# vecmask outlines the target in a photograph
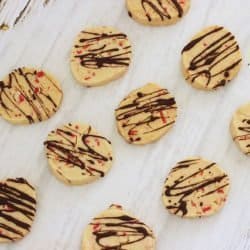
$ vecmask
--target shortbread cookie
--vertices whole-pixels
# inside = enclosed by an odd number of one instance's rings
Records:
[[[173,96],[165,89],[154,83],[150,83],[142,87],[133,91],[124,99],[121,102],[115,113],[116,117],[118,130],[123,137],[130,143],[137,144],[145,144],[153,142],[157,140],[170,130],[174,124],[177,116],[177,108],[175,100]]]
[[[58,109],[61,103],[63,94],[59,83],[50,75],[44,71],[23,67],[12,71],[9,75],[5,77],[3,81],[0,81],[0,115],[9,122],[16,124],[23,124],[39,122],[46,120],[52,116]]]
[[[0,243],[6,243],[22,239],[25,235],[29,233],[33,222],[36,211],[36,194],[35,190],[25,179],[21,178],[14,179],[9,179],[0,182]]]
[[[82,250],[102,250],[106,249],[139,250],[155,250],[155,238],[151,229],[146,225],[142,222],[135,218],[125,211],[124,211],[122,207],[118,205],[111,205],[109,209],[106,210],[92,220],[85,230],[84,233],[82,245]]]
[[[237,144],[242,152],[248,155],[250,154],[250,103],[247,103],[239,108],[234,114],[232,119],[230,128],[233,139]]]
[[[132,52],[131,51],[131,45],[127,37],[127,35],[122,33],[116,29],[111,27],[95,27],[86,29],[80,32],[75,41],[71,54],[71,68],[73,75],[78,82],[88,87],[92,87],[105,84],[122,76],[128,69],[131,59]]]
[[[143,24],[150,25],[157,25],[155,26],[164,25],[168,25],[176,23],[178,21],[186,14],[190,7],[190,0],[126,0],[128,12],[129,16],[138,22]]]
[[[179,162],[171,171],[167,179],[166,179],[162,197],[164,204],[169,211],[169,212],[179,216],[192,218],[197,217],[209,216],[217,212],[224,204],[228,195],[230,185],[229,176],[215,163],[209,162],[200,158],[189,158],[189,159]]]
[[[67,184],[76,185],[84,184],[92,182],[105,175],[112,165],[112,150],[111,143],[107,138],[103,137],[92,127],[88,125],[76,123],[69,123],[53,131],[49,134],[46,142],[45,143],[47,158],[52,171],[56,177]]]
[[[203,30],[193,37],[190,43],[185,46],[182,52],[182,56],[183,72],[186,79],[193,87],[206,90],[213,90],[225,85],[235,77],[240,70],[242,59],[239,46],[233,34],[224,28],[217,26],[212,26]]]

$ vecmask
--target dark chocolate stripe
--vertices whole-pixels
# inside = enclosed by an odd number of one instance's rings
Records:
[[[187,77],[193,82],[201,76],[205,77],[204,85],[208,86],[215,76],[222,75],[222,80],[212,86],[215,89],[226,84],[228,80],[226,79],[230,76],[230,72],[241,63],[242,59],[236,58],[232,63],[225,68],[217,72],[212,72],[216,66],[221,65],[230,57],[234,57],[232,56],[239,51],[239,47],[236,41],[234,36],[229,32],[222,35],[219,34],[225,29],[222,27],[217,27],[212,30],[201,36],[193,40],[183,48],[182,53],[183,54],[187,53],[201,43],[206,38],[217,33],[219,37],[214,41],[210,44],[204,45],[204,49],[196,55],[194,55],[187,70],[195,72]]]
[[[129,127],[129,134],[134,130],[138,130],[140,126],[148,125],[149,129],[145,134],[152,133],[156,131],[164,128],[173,124],[173,122],[165,122],[163,126],[162,124],[157,128],[150,129],[150,125],[155,122],[162,119],[159,115],[155,115],[156,112],[161,112],[173,109],[176,109],[176,103],[174,98],[172,97],[167,98],[168,92],[166,89],[161,89],[148,93],[138,92],[136,98],[128,104],[124,105],[121,104],[118,109],[116,109],[117,114],[115,119],[119,122],[123,122],[141,114],[144,114],[144,119],[138,121],[134,123],[133,122],[123,123],[124,128]]]
[[[212,34],[217,32],[223,29],[223,27],[219,27],[205,34],[200,37],[197,38],[193,40],[185,46],[183,50],[182,49],[182,53],[183,53],[190,50],[201,41],[205,38]]]
[[[249,133],[250,133],[250,119],[244,119],[243,118],[242,123],[246,125],[244,126],[242,126],[242,125],[238,127],[238,129],[244,132]]]
[[[18,178],[16,179],[6,179],[8,180],[0,184],[0,216],[1,220],[0,227],[0,238],[6,239],[11,241],[24,236],[23,230],[27,232],[29,231],[36,211],[36,201],[34,198],[24,191],[24,187],[25,189],[29,188],[34,193],[34,188],[25,180],[22,178]],[[15,213],[21,214],[27,218],[27,222],[21,221]],[[17,187],[13,187],[10,183],[17,184],[21,185]],[[13,237],[9,236],[12,235]]]
[[[178,198],[178,202],[176,204],[167,206],[167,209],[174,210],[176,214],[181,213],[182,216],[184,216],[188,213],[187,206],[187,202],[190,196],[191,196],[196,192],[201,189],[205,188],[216,183],[221,183],[225,178],[229,177],[225,174],[224,174],[205,179],[201,180],[201,181],[190,184],[183,184],[186,183],[198,174],[203,173],[201,172],[207,171],[215,165],[215,163],[210,163],[212,164],[207,165],[186,177],[181,175],[180,178],[176,179],[172,185],[166,185],[165,188],[164,195],[169,198],[174,197]],[[194,165],[199,163],[199,159],[195,159],[193,160],[183,161],[178,163],[177,166],[172,169],[171,173],[178,171],[180,171],[184,168],[188,168]],[[214,190],[202,195],[206,196],[210,195],[220,189],[228,186],[228,184],[219,186],[216,190]]]
[[[93,175],[93,173],[97,173],[102,177],[104,176],[104,172],[94,168],[98,161],[102,161],[107,162],[113,159],[109,157],[97,152],[93,147],[88,144],[88,140],[92,139],[96,139],[100,140],[100,143],[105,142],[112,143],[104,137],[92,134],[91,133],[91,128],[90,126],[87,134],[79,134],[79,132],[73,128],[71,124],[67,125],[69,126],[65,126],[65,129],[58,129],[54,132],[57,134],[58,138],[57,140],[48,140],[44,142],[45,145],[48,151],[47,154],[48,158],[55,159],[60,162],[63,162],[69,166],[78,167],[86,172],[90,175]],[[82,145],[81,147],[77,146],[77,140],[80,138]]]
[[[120,33],[115,34],[101,33],[96,33],[84,31],[81,33],[91,35],[91,38],[83,38],[79,40],[79,44],[74,47],[78,49],[85,48],[83,52],[79,54],[75,55],[75,57],[80,59],[81,66],[92,69],[97,69],[107,67],[113,68],[122,67],[127,67],[130,62],[131,47],[129,46],[123,48],[115,47],[117,48],[106,49],[107,45],[112,39],[116,39],[122,41],[127,39],[127,35]],[[95,49],[91,49],[91,46],[100,41],[106,42],[100,47]]]
[[[21,108],[19,104],[15,99],[13,95],[10,91],[10,89],[15,88],[16,92],[19,92],[30,107],[38,121],[43,121],[43,115],[48,118],[59,108],[50,94],[45,94],[40,84],[39,87],[39,93],[36,92],[37,87],[33,81],[31,81],[29,77],[35,76],[38,71],[26,72],[22,68],[18,68],[8,75],[8,80],[4,82],[0,80],[0,104],[7,114],[12,113],[13,109],[17,109],[19,113],[23,115],[27,119],[29,123],[34,123],[36,120],[29,114],[30,110],[26,112]],[[45,73],[44,76],[58,92],[58,94],[62,95],[62,91],[58,87]],[[44,103],[42,97],[46,99],[51,107],[52,108],[48,108],[48,105]],[[18,77],[21,77],[23,81],[22,83],[19,82]],[[5,103],[5,98],[7,100]],[[9,101],[11,105],[8,104]],[[25,84],[25,87],[22,85]]]
[[[128,246],[136,243],[142,241],[148,237],[153,238],[152,232],[148,229],[146,225],[138,220],[127,215],[112,217],[103,217],[95,218],[91,225],[96,226],[100,226],[100,230],[93,230],[93,234],[96,240],[96,243],[100,246],[101,250],[112,250],[110,249],[120,250],[127,249]],[[109,238],[113,240],[114,243],[112,245],[108,244]]]
[[[165,18],[166,19],[170,19],[173,17],[166,11],[168,10],[164,8],[163,3],[164,2],[170,5],[175,8],[178,14],[178,16],[180,19],[183,15],[183,9],[181,5],[179,4],[177,0],[156,0],[157,2],[157,4],[153,3],[153,1],[151,0],[141,0],[141,5],[145,12],[145,14],[149,22],[153,21],[152,20],[152,18],[149,13],[149,12],[151,12],[146,9],[149,8],[155,12],[161,19],[163,22]]]

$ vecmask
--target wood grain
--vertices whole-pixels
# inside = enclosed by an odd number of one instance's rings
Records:
[[[57,114],[49,121],[35,125],[16,127],[0,120],[1,178],[24,176],[37,187],[39,200],[37,216],[31,233],[23,240],[16,244],[1,245],[0,250],[71,250],[80,249],[82,232],[90,219],[112,203],[120,203],[134,214],[153,228],[157,237],[157,250],[250,250],[250,201],[249,197],[250,183],[250,159],[242,154],[232,141],[229,131],[229,123],[234,110],[243,103],[249,101],[250,81],[250,71],[247,65],[250,44],[249,19],[250,2],[246,0],[237,1],[231,0],[213,0],[207,1],[193,0],[191,10],[184,19],[174,26],[156,28],[141,26],[128,17],[123,0],[110,0],[106,1],[94,0],[64,0],[51,2],[46,8],[37,0],[28,17],[9,31],[0,33],[0,52],[1,78],[14,68],[23,65],[41,67],[55,75],[62,84],[65,94],[63,105]],[[44,152],[43,144],[48,132],[57,126],[66,122],[77,120],[89,123],[113,141],[115,160],[113,168],[103,180],[86,186],[76,187],[68,187],[57,181],[50,173]],[[190,156],[197,155],[215,161],[230,174],[232,186],[227,204],[219,214],[209,218],[198,220],[184,220],[168,214],[161,201],[161,193],[165,177],[176,162]],[[180,66],[180,51],[193,35],[203,27],[214,24],[223,25],[236,35],[244,56],[243,67],[238,77],[225,88],[211,93],[195,90],[186,83],[182,76]],[[133,45],[133,61],[128,73],[125,77],[104,87],[89,89],[79,86],[72,78],[69,68],[69,54],[75,36],[82,28],[95,25],[112,25],[127,33]],[[179,109],[177,124],[171,132],[157,143],[142,147],[127,145],[115,129],[114,110],[122,98],[133,89],[151,81],[156,82],[166,87],[175,95]],[[7,17],[10,23],[14,23],[16,14],[26,1],[13,0],[11,6],[0,14],[0,23]]]

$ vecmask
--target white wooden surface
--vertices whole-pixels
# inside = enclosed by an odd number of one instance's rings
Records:
[[[82,231],[92,217],[112,203],[121,204],[152,227],[157,237],[157,250],[250,250],[250,159],[243,155],[232,142],[228,128],[232,113],[241,104],[250,100],[250,71],[247,66],[248,50],[250,45],[249,14],[250,0],[192,0],[192,7],[187,16],[178,24],[170,27],[154,28],[141,26],[128,18],[123,0],[59,0],[44,8],[34,8],[29,17],[25,21],[9,31],[0,33],[0,78],[14,68],[22,65],[42,67],[55,75],[61,81],[65,95],[61,109],[53,118],[46,122],[29,126],[14,126],[0,120],[0,178],[24,176],[28,178],[38,189],[38,211],[31,233],[24,239],[18,243],[0,246],[0,250],[73,250],[80,249]],[[90,123],[112,140],[115,153],[115,161],[111,172],[102,180],[86,186],[68,187],[57,181],[49,172],[43,149],[43,142],[48,132],[60,124],[74,120]],[[169,215],[161,202],[161,193],[164,179],[172,166],[184,157],[198,155],[219,163],[231,176],[232,186],[228,202],[222,211],[213,217],[195,220],[188,220]],[[224,25],[236,35],[241,47],[244,57],[243,67],[238,77],[229,86],[216,92],[208,93],[195,90],[185,83],[180,70],[180,51],[193,34],[205,26],[213,24]],[[69,52],[75,36],[82,28],[95,25],[114,25],[128,34],[133,44],[133,62],[127,75],[123,78],[104,87],[89,89],[79,86],[72,78],[69,68]],[[168,88],[176,97],[179,108],[179,115],[176,126],[170,133],[157,143],[142,147],[129,145],[117,134],[114,118],[114,110],[120,100],[131,90],[150,81],[154,81]]]

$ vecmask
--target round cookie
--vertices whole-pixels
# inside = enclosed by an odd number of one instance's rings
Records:
[[[207,28],[206,28],[193,37],[191,41],[186,45],[182,51],[182,60],[183,72],[186,79],[193,87],[205,90],[213,90],[225,85],[231,81],[238,73],[241,67],[242,58],[239,46],[233,34],[224,28],[219,26],[212,26]]]
[[[146,225],[142,222],[135,218],[125,211],[124,211],[122,207],[118,205],[111,205],[109,209],[106,210],[92,220],[85,230],[84,233],[82,245],[82,250],[97,250],[112,249],[135,250],[155,250],[155,238],[151,229]]]
[[[0,238],[0,243],[6,243],[16,241],[21,239],[29,233],[33,222],[36,211],[36,194],[35,190],[25,179],[21,178],[17,178],[15,179],[9,179],[0,182]]]
[[[177,115],[177,108],[175,100],[173,96],[165,89],[158,85],[153,83],[150,83],[142,87],[133,91],[125,98],[121,102],[115,112],[118,130],[123,137],[130,143],[135,144],[145,144],[154,142],[160,138],[171,129],[175,122]]]
[[[111,142],[104,137],[103,137],[92,127],[88,125],[76,123],[69,123],[51,132],[48,136],[47,140],[44,144],[46,148],[46,153],[51,170],[57,178],[67,184],[74,185],[86,184],[94,181],[104,176],[109,170],[112,164],[112,151]]]
[[[126,0],[127,7],[129,16],[141,24],[158,26],[163,25],[168,25],[173,24],[179,21],[188,11],[190,7],[190,0]]]
[[[70,64],[73,75],[78,82],[87,87],[92,87],[102,85],[119,78],[127,71],[130,63],[132,54],[131,49],[131,45],[126,34],[124,34],[112,27],[92,27],[84,30],[80,32],[75,41],[72,50]]]
[[[0,82],[0,115],[9,122],[16,124],[24,124],[40,122],[48,119],[57,111],[61,103],[63,95],[61,88],[58,82],[50,75],[41,70],[23,67],[14,70]]]
[[[237,109],[237,110],[233,116],[230,127],[232,137],[240,149],[244,154],[249,155],[250,153],[250,103],[248,103]]]
[[[167,179],[166,179],[162,196],[164,204],[170,213],[183,217],[191,218],[209,216],[215,213],[222,208],[227,198],[230,186],[230,181],[228,175],[215,163],[209,162],[200,158],[189,158],[189,159],[179,162],[171,171]]]

